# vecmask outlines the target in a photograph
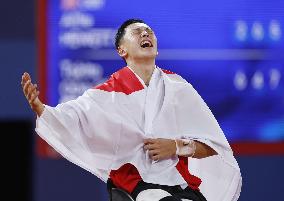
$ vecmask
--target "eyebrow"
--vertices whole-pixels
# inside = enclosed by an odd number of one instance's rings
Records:
[[[144,28],[144,27],[139,27],[132,29],[133,30],[140,30]],[[149,27],[145,27],[145,31],[146,30],[149,30],[154,31]]]

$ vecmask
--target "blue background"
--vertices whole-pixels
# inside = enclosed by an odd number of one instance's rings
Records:
[[[112,73],[125,65],[114,51],[113,43],[100,47],[88,47],[82,46],[75,49],[60,45],[59,38],[65,33],[72,32],[88,32],[95,28],[109,28],[116,30],[124,20],[131,18],[140,18],[150,25],[157,35],[159,55],[157,59],[157,65],[163,68],[171,70],[181,75],[192,84],[204,99],[213,112],[230,142],[250,141],[267,142],[284,140],[284,80],[284,2],[279,0],[265,1],[252,0],[248,1],[242,0],[236,0],[228,2],[224,0],[214,1],[190,1],[184,0],[163,2],[146,0],[142,2],[127,0],[122,2],[113,0],[103,1],[103,6],[95,9],[84,6],[84,1],[79,1],[78,5],[70,9],[64,8],[60,1],[49,1],[48,8],[48,59],[49,63],[48,70],[48,96],[49,104],[56,105],[60,100],[59,85],[64,79],[60,74],[58,65],[62,59],[68,59],[72,61],[91,62],[100,64],[103,69],[103,77],[106,78]],[[65,28],[58,23],[64,15],[78,13],[92,15],[95,23],[89,27],[75,26]],[[246,81],[246,87],[242,90],[237,89],[234,82],[238,73],[244,74]],[[280,28],[279,38],[275,40],[272,39],[270,26],[275,21]],[[239,22],[246,23],[246,36],[240,39],[237,34]],[[271,71],[277,71],[278,79],[276,88],[271,87]],[[264,35],[257,38],[254,33],[258,33],[253,27],[261,25],[260,32]],[[263,84],[258,88],[253,85],[258,79],[262,79]],[[109,53],[99,56],[103,50],[108,50]]]

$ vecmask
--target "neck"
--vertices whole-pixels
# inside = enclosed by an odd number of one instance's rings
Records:
[[[153,60],[149,62],[142,61],[144,62],[127,62],[128,67],[130,67],[144,82],[148,87],[148,85],[149,83],[153,72],[155,68],[155,60]]]

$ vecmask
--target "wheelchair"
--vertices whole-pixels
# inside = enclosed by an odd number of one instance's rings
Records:
[[[110,201],[134,201],[129,194],[125,191],[121,189],[117,188],[112,188],[111,191],[110,197]]]
[[[109,179],[107,182],[107,188],[109,195],[109,201],[134,201],[130,195],[125,191],[119,188],[115,187],[111,180]]]

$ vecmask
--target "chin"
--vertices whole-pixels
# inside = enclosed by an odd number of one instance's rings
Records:
[[[139,54],[139,57],[148,58],[155,58],[157,56],[157,52],[155,51],[150,51],[146,52],[141,52],[141,54]]]
[[[148,54],[146,55],[145,53],[144,55],[140,55],[139,58],[144,59],[155,59],[156,57],[156,55],[150,54],[152,55]]]

